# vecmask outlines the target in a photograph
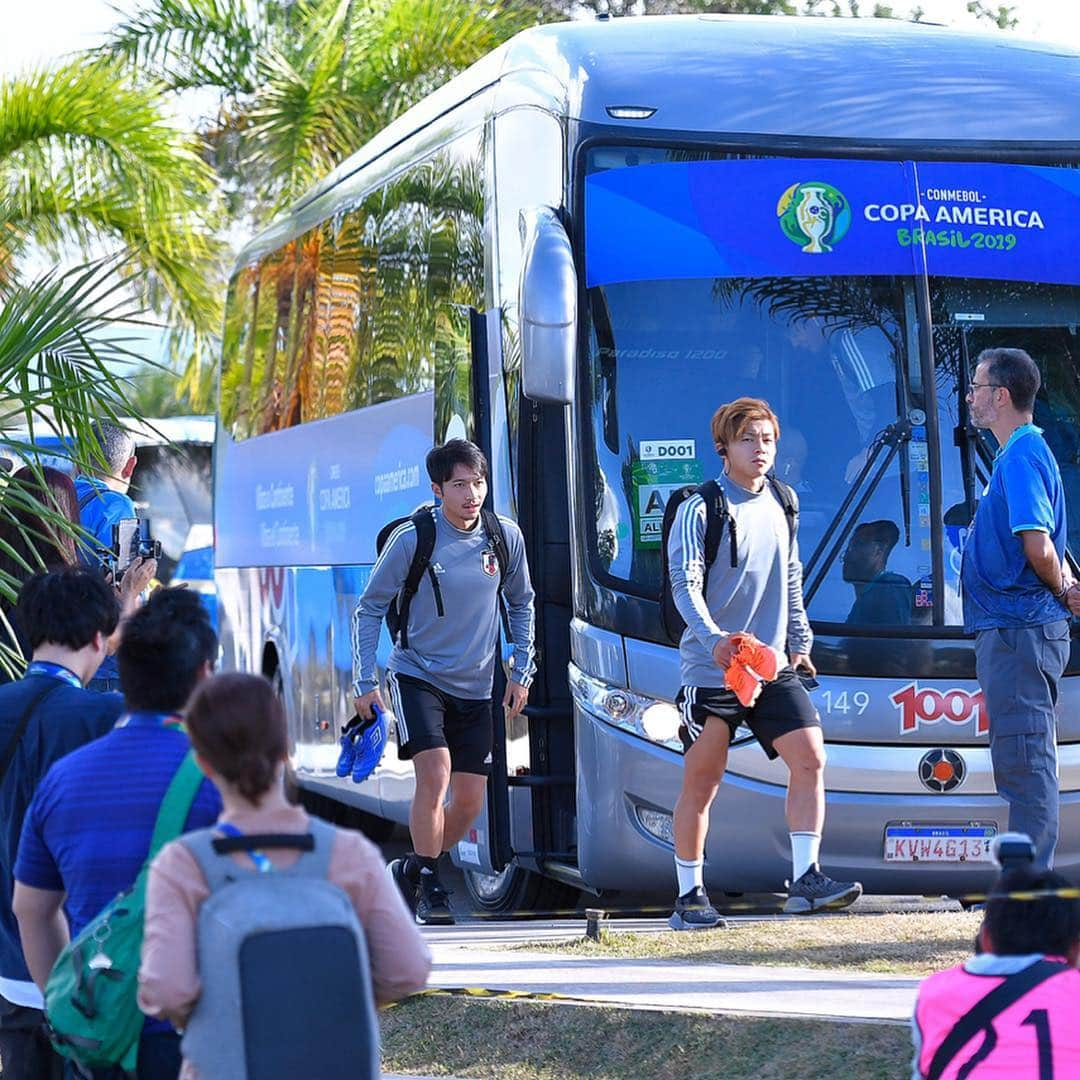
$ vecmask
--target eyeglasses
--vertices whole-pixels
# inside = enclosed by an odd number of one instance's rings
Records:
[[[980,383],[971,382],[968,388],[970,393],[982,388],[1002,388],[1004,384]]]

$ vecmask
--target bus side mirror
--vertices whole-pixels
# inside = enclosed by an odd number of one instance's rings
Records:
[[[542,403],[570,404],[574,396],[575,357],[577,341],[577,278],[570,241],[556,212],[547,206],[521,212],[520,223],[524,256],[520,281],[519,302],[523,391],[526,397]]]

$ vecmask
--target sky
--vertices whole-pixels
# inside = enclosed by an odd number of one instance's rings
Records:
[[[77,49],[93,47],[116,20],[114,6],[130,8],[132,0],[49,0],[0,0],[0,9],[4,31],[0,38],[0,75],[10,75],[28,66],[43,63]],[[1080,7],[1065,0],[1014,0],[1013,5],[1021,21],[1018,30],[1023,36],[1061,42],[1080,47]],[[966,0],[920,0],[927,20],[960,26],[973,26],[973,18],[966,13]],[[891,0],[895,9],[902,10],[915,5],[915,0]],[[988,6],[996,6],[996,0],[988,0]],[[863,6],[871,7],[869,0]]]

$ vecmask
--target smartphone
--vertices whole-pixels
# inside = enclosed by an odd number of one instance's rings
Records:
[[[809,691],[816,690],[820,685],[816,677],[803,669],[797,667],[796,672],[804,688]]]
[[[128,567],[137,548],[135,540],[139,533],[140,526],[138,518],[125,518],[117,522],[113,527],[113,548],[116,558],[116,575],[117,579]]]

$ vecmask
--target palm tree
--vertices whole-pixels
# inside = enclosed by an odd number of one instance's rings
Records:
[[[307,0],[148,0],[139,12],[113,30],[111,53],[150,73],[175,92],[199,87],[217,93],[220,113],[205,132],[221,179],[256,223],[272,217],[407,108],[513,34],[538,20],[536,3],[457,0]]]
[[[105,249],[130,256],[119,265],[140,305],[168,314],[173,325],[201,336],[218,329],[219,302],[214,279],[220,275],[219,247],[211,223],[215,186],[214,173],[200,156],[198,142],[167,117],[158,84],[132,78],[116,60],[76,60],[56,68],[40,70],[0,81],[0,288],[18,280],[20,262],[30,253],[61,259],[74,245],[95,257]]]
[[[44,486],[37,450],[45,448],[45,440],[60,438],[61,447],[47,446],[49,454],[68,458],[72,469],[98,469],[100,452],[89,428],[96,418],[115,420],[134,411],[116,367],[132,363],[127,326],[140,317],[130,301],[124,279],[112,261],[104,261],[61,272],[51,271],[29,283],[9,285],[0,304],[0,383],[6,395],[0,403],[0,456],[17,465],[28,464],[35,475],[29,485],[21,484],[0,470],[0,524],[31,538],[58,532],[79,539],[82,532],[57,510],[43,505],[36,496]],[[10,672],[17,669],[23,658],[17,652],[14,635],[2,612],[14,601],[21,578],[42,568],[25,562],[7,541],[0,539],[0,554],[22,573],[0,570],[0,667]],[[27,526],[27,516],[38,524]]]

